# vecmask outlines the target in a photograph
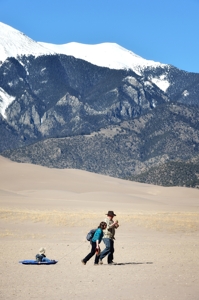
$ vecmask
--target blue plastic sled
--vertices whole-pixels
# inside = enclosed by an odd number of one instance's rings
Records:
[[[39,262],[35,260],[22,260],[24,261],[20,261],[18,262],[26,265],[46,265],[55,264],[59,261],[52,260],[54,261],[46,262]]]

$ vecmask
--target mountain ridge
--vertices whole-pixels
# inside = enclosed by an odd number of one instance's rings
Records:
[[[144,68],[151,67],[155,68],[158,67],[164,67],[168,65],[157,62],[151,60],[147,60],[138,55],[131,51],[126,49],[119,45],[115,43],[104,43],[91,45],[74,42],[69,43],[61,45],[56,45],[47,43],[43,43],[39,42],[39,44],[59,54],[63,54],[76,57],[76,58],[85,60],[95,65],[102,67],[107,67],[111,69],[129,69],[133,70],[136,74],[141,75]]]
[[[21,32],[5,24],[0,22],[0,61],[5,61],[9,57],[14,57],[16,58],[23,55],[33,55],[35,56],[55,54],[62,54],[70,56],[74,56],[75,58],[82,59],[100,67],[106,67],[112,69],[130,69],[139,75],[141,75],[143,70],[148,67],[153,67],[151,68],[170,66],[168,65],[150,60],[147,60],[115,43],[104,43],[92,45],[73,42],[61,45],[59,45],[41,42],[37,42],[31,39],[27,36]]]

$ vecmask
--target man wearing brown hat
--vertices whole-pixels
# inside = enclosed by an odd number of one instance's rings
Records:
[[[101,252],[99,259],[99,264],[103,264],[103,258],[108,255],[107,260],[108,264],[114,264],[113,259],[114,247],[115,231],[119,226],[117,219],[116,221],[113,220],[114,216],[116,216],[113,211],[108,211],[106,219],[104,220],[107,224],[107,228],[102,232],[104,232],[103,241],[105,245],[105,249]]]

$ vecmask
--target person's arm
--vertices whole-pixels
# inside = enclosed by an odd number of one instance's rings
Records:
[[[112,227],[118,228],[119,227],[118,220],[114,221],[110,226],[109,224],[109,228],[114,228]]]
[[[100,241],[99,243],[100,237],[101,232],[100,232],[98,228],[97,231],[95,233],[96,245],[96,249],[99,249],[99,245]]]
[[[96,240],[96,249],[99,249],[99,240]]]

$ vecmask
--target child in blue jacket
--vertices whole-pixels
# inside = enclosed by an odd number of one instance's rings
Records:
[[[96,254],[95,258],[94,265],[98,265],[99,259],[100,250],[100,246],[99,245],[102,239],[103,235],[103,230],[106,229],[107,225],[106,222],[101,222],[98,227],[94,234],[94,235],[91,241],[91,252],[81,261],[85,266],[87,262],[87,261]]]

